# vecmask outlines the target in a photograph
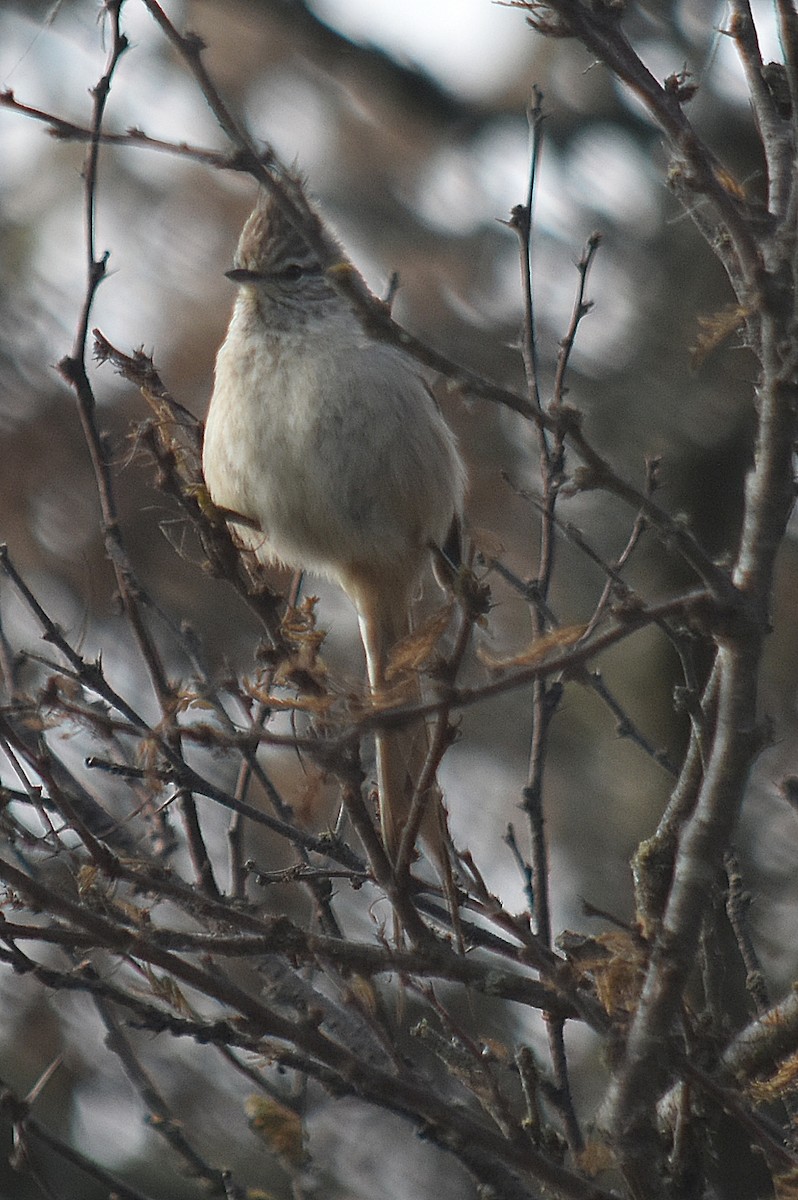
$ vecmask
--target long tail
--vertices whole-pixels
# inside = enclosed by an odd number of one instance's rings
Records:
[[[422,773],[429,750],[427,725],[421,721],[402,729],[378,730],[375,737],[380,819],[383,842],[391,864],[396,864],[416,785]],[[358,598],[358,610],[361,634],[366,656],[369,682],[376,704],[390,700],[390,688],[386,680],[386,670],[391,650],[409,631],[409,608],[406,595],[382,588],[378,591],[361,592]],[[430,789],[422,829],[425,844],[437,863],[443,852],[442,844],[440,796],[436,785]],[[405,703],[413,703],[422,699],[418,679],[414,677],[400,697]]]

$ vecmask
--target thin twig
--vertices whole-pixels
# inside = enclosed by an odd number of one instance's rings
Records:
[[[790,133],[786,122],[779,114],[772,95],[766,84],[758,38],[749,0],[730,0],[731,19],[729,32],[734,39],[740,60],[745,71],[748,90],[761,144],[764,151],[768,181],[768,208],[771,213],[783,216],[788,200],[792,157],[790,151]]]
[[[128,1184],[53,1134],[42,1122],[31,1116],[25,1104],[2,1082],[0,1093],[0,1111],[14,1123],[18,1137],[24,1142],[31,1137],[45,1146],[60,1159],[74,1166],[105,1189],[108,1195],[118,1196],[120,1200],[149,1200],[148,1196]]]
[[[92,135],[84,167],[85,241],[88,264],[86,291],[72,352],[58,363],[59,372],[74,390],[84,436],[90,453],[100,505],[106,552],[114,571],[125,614],[146,665],[164,717],[168,720],[173,710],[173,695],[157,648],[144,622],[139,601],[140,592],[125,550],[117,513],[106,447],[96,423],[96,404],[86,366],[87,344],[91,313],[97,289],[105,275],[108,252],[97,258],[95,234],[100,138],[108,95],[116,68],[129,43],[119,24],[123,0],[106,0],[104,12],[110,23],[112,37],[105,72],[92,90],[93,102]],[[190,854],[201,885],[211,891],[216,889],[212,866],[200,827],[193,798],[188,792],[181,792],[179,799]],[[167,736],[177,748],[179,736],[172,730]]]
[[[581,256],[577,263],[579,282],[568,328],[560,343],[554,381],[551,411],[555,413],[564,402],[566,391],[565,380],[577,333],[582,320],[591,310],[593,302],[584,300],[588,275],[601,241],[601,233],[593,232],[589,237]]]
[[[222,1186],[221,1171],[211,1168],[191,1144],[173,1115],[165,1099],[140,1062],[111,1007],[105,1000],[95,995],[94,1004],[106,1029],[105,1043],[121,1062],[127,1076],[139,1094],[146,1109],[150,1125],[183,1161],[189,1175],[202,1179],[210,1189],[220,1191]]]
[[[544,118],[542,103],[543,96],[537,85],[533,86],[532,103],[528,106],[527,117],[530,130],[530,163],[528,175],[528,190],[525,204],[517,206],[512,211],[510,225],[518,235],[521,253],[521,277],[524,312],[522,339],[522,353],[530,403],[536,412],[541,412],[540,387],[533,294],[532,243],[533,213]]]

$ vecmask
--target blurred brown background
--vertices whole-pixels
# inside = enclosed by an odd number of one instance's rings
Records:
[[[596,305],[581,327],[572,362],[569,400],[585,412],[587,432],[613,463],[642,485],[646,455],[662,454],[662,504],[686,515],[715,555],[733,550],[752,421],[752,360],[732,343],[691,371],[698,316],[719,310],[732,299],[714,258],[664,185],[668,164],[658,135],[632,100],[574,42],[535,37],[518,10],[488,3],[262,0],[168,4],[176,25],[197,31],[207,44],[206,66],[254,134],[307,174],[311,190],[377,293],[398,270],[397,317],[428,342],[492,379],[524,388],[518,344],[521,310],[517,241],[503,222],[526,194],[530,140],[525,110],[534,83],[544,92],[546,120],[534,239],[535,287],[544,399],[578,282],[573,263],[592,229],[604,237],[587,293]],[[81,146],[51,140],[41,125],[0,108],[0,536],[48,609],[88,655],[100,651],[120,678],[145,679],[114,607],[111,573],[104,559],[92,475],[71,398],[51,366],[71,348],[83,293]],[[254,193],[252,181],[149,150],[104,148],[100,168],[97,250],[111,253],[92,321],[123,351],[143,344],[176,398],[202,416],[234,289],[223,277]],[[613,719],[594,695],[573,685],[557,718],[546,789],[557,930],[579,920],[581,896],[626,918],[632,913],[628,860],[639,838],[650,832],[668,795],[669,776],[615,732]],[[130,428],[145,416],[140,398],[105,367],[93,375],[103,426],[113,441],[126,542],[140,576],[168,617],[192,622],[213,668],[249,668],[258,634],[245,610],[223,585],[200,575],[186,532],[153,484]],[[628,32],[659,79],[688,67],[700,86],[689,114],[740,184],[756,193],[761,181],[745,87],[722,27],[726,5],[707,2],[630,4]],[[466,713],[444,776],[455,836],[479,853],[490,884],[517,908],[523,904],[520,880],[501,836],[509,820],[524,832],[518,805],[529,746],[529,697],[522,692]],[[772,891],[789,924],[798,828],[776,785],[795,762],[795,549],[784,550],[764,706],[775,722],[776,741],[758,766],[739,839],[745,868],[756,888]],[[60,5],[6,3],[0,12],[0,86],[27,103],[84,124],[105,57],[94,3],[68,0]],[[469,519],[476,535],[502,547],[503,562],[524,579],[534,574],[537,515],[512,486],[535,488],[538,457],[533,429],[514,414],[437,388],[442,403],[461,440],[471,473]],[[132,45],[114,79],[107,128],[140,127],[153,136],[225,149],[204,99],[141,5],[129,0],[122,17]],[[596,665],[647,738],[677,761],[685,730],[671,703],[677,662],[659,637],[644,633]],[[34,1015],[14,1009],[0,1042],[4,1071],[22,1087],[62,1047],[59,1021],[32,990],[37,1046],[19,1045]],[[64,1078],[43,1117],[95,1130],[100,1108],[125,1104],[88,1050],[68,1068],[81,1082],[72,1090]],[[563,538],[559,544],[552,605],[563,622],[588,620],[603,585],[602,574]],[[561,516],[576,523],[609,560],[621,552],[635,514],[591,492],[563,504]],[[491,653],[512,653],[531,636],[526,605],[494,579],[494,607],[480,640]],[[663,597],[689,581],[656,543],[646,538],[633,560],[628,579],[647,598]],[[421,1156],[416,1182],[397,1166],[399,1182],[375,1186],[367,1154],[355,1170],[348,1139],[348,1189],[330,1195],[422,1196],[439,1167]],[[330,588],[321,588],[331,661],[356,677],[360,671],[350,612]],[[780,928],[757,929],[765,959],[777,982],[788,979],[796,958]],[[37,634],[10,595],[0,595],[5,633],[13,645],[35,646]],[[139,1132],[126,1151],[139,1170],[152,1140]],[[179,1091],[200,1067],[190,1052],[173,1085]],[[176,676],[187,669],[165,632],[164,651]],[[475,682],[485,674],[475,661],[468,668]]]

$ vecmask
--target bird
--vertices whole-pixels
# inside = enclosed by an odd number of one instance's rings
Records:
[[[356,608],[371,695],[377,703],[386,695],[386,673],[392,648],[409,632],[412,601],[432,552],[444,546],[462,519],[467,477],[456,438],[440,411],[418,365],[405,351],[368,333],[346,299],[337,291],[319,258],[270,190],[262,188],[240,237],[229,277],[238,288],[226,336],[219,350],[204,435],[203,469],[210,498],[229,516],[239,538],[264,562],[315,574],[338,583]],[[408,730],[378,730],[375,735],[379,818],[383,846],[391,863],[395,864],[427,741]],[[340,268],[350,263],[340,246]],[[435,821],[425,819],[423,829],[435,829]]]

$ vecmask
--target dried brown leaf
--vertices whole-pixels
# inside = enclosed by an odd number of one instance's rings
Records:
[[[179,713],[187,711],[190,709],[197,709],[209,711],[215,711],[214,704],[194,691],[183,689],[176,694],[174,704],[174,712]]]
[[[613,1169],[615,1165],[615,1159],[610,1148],[603,1142],[593,1140],[588,1142],[577,1157],[578,1166],[591,1179],[603,1172]]]
[[[589,626],[581,624],[560,628],[545,636],[537,639],[525,650],[518,655],[507,659],[497,659],[482,650],[478,651],[481,661],[490,669],[496,671],[535,665],[543,661],[551,651],[565,648],[578,642],[584,635]]]
[[[77,884],[78,895],[82,898],[94,890],[98,883],[99,870],[96,866],[90,865],[84,865],[79,869],[76,880]]]
[[[335,699],[332,695],[324,694],[304,694],[300,696],[286,697],[278,696],[267,690],[263,690],[255,686],[248,690],[251,695],[270,709],[277,711],[298,712],[306,712],[317,715],[326,714],[333,705]]]
[[[287,608],[281,622],[281,632],[286,643],[292,650],[270,664],[275,684],[279,686],[289,687],[303,693],[310,693],[318,696],[326,691],[327,669],[319,653],[326,636],[326,631],[318,629],[316,623],[316,609],[318,597],[306,596],[300,605]]]
[[[417,628],[401,639],[393,648],[389,657],[386,669],[386,678],[390,680],[401,674],[409,672],[414,673],[423,668],[429,661],[440,639],[448,627],[454,606],[451,602],[441,608]]]
[[[791,1055],[780,1063],[776,1071],[768,1079],[752,1081],[749,1087],[749,1092],[755,1104],[772,1103],[784,1098],[785,1094],[798,1090],[798,1052]]]
[[[798,1200],[798,1170],[794,1169],[786,1173],[774,1176],[773,1180],[775,1200]]]
[[[564,933],[556,942],[564,950],[569,960],[582,974],[590,977],[594,982],[598,998],[609,1015],[628,1014],[635,1010],[643,983],[646,960],[644,945],[631,933],[621,930],[614,930],[591,937]]]
[[[714,174],[716,179],[726,191],[736,199],[744,202],[746,198],[745,190],[738,180],[726,169],[715,165]]]
[[[349,989],[362,1009],[375,1017],[378,1011],[378,1001],[376,991],[372,982],[362,975],[353,975],[348,982]]]
[[[609,1014],[632,1013],[636,1008],[644,981],[645,957],[643,947],[633,936],[622,931],[612,931],[598,936],[596,940],[608,953],[608,960],[602,964],[597,963],[593,969],[593,974],[599,999]]]
[[[267,1143],[272,1151],[294,1167],[301,1165],[304,1156],[302,1123],[298,1115],[290,1109],[269,1097],[255,1094],[248,1097],[245,1102],[245,1108],[249,1121],[250,1128]]]
[[[194,1012],[176,981],[169,975],[157,976],[149,964],[144,964],[144,971],[152,992],[157,998],[162,1000],[180,1014],[187,1017],[194,1017]]]
[[[710,355],[738,331],[744,323],[751,310],[740,306],[730,305],[725,308],[708,316],[699,316],[697,319],[700,331],[695,344],[690,350],[692,368],[698,370]]]

